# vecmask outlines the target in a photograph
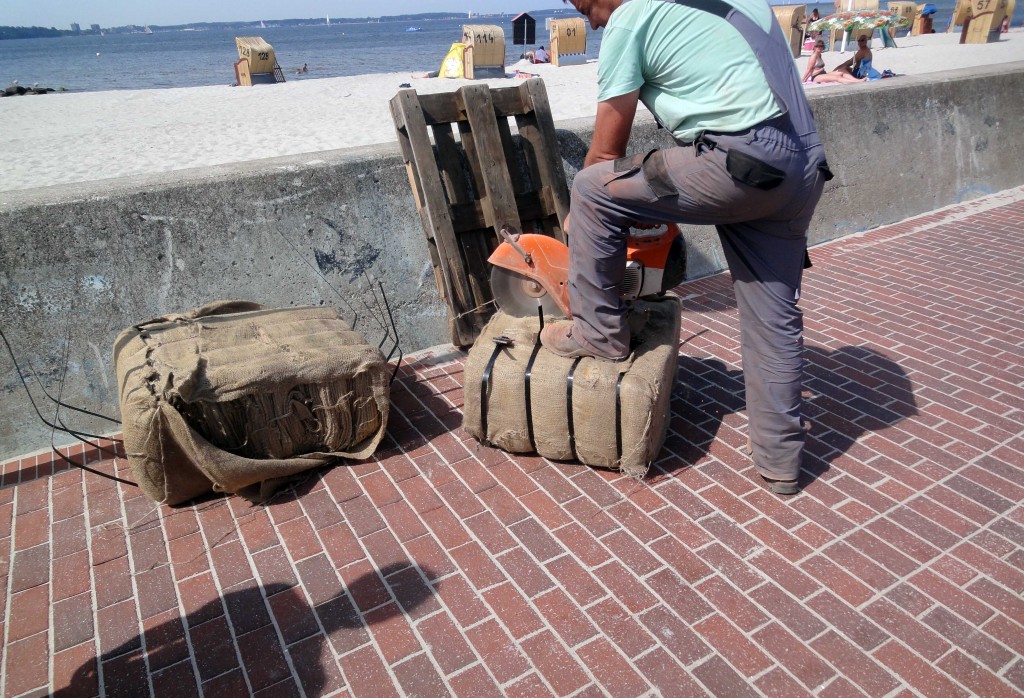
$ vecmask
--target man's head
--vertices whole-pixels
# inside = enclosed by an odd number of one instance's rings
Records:
[[[588,19],[591,27],[595,30],[606,26],[613,11],[623,4],[624,0],[563,0],[564,3],[571,5]]]

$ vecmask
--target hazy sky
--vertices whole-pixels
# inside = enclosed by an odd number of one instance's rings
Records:
[[[247,0],[235,3],[217,0],[0,0],[0,26],[39,26],[66,29],[74,21],[85,27],[94,23],[105,27],[135,24],[169,25],[208,21],[265,20],[330,16],[332,18],[372,16],[441,11],[463,13],[470,11],[483,13],[504,12],[516,13],[528,10],[566,8],[560,0],[289,0]]]

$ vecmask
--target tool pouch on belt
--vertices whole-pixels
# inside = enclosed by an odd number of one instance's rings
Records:
[[[655,197],[660,198],[679,194],[677,188],[668,175],[663,155],[663,151],[659,149],[654,149],[646,152],[620,158],[615,160],[613,166],[613,172],[617,173],[630,172],[641,170],[645,180],[650,187]]]
[[[726,163],[726,169],[735,180],[746,185],[763,190],[770,190],[780,185],[785,179],[784,172],[748,154],[736,149],[730,149],[727,154]]]

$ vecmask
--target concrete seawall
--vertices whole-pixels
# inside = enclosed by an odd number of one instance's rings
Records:
[[[63,397],[71,405],[118,415],[111,347],[117,332],[133,323],[225,298],[247,299],[273,306],[332,304],[347,314],[359,313],[358,328],[374,341],[382,334],[367,308],[366,276],[383,283],[406,352],[448,342],[446,312],[438,300],[423,234],[396,144],[273,159],[160,175],[0,193],[0,326],[26,370],[28,361],[41,383],[55,388],[61,376],[64,337],[70,335],[70,351]],[[828,184],[809,233],[813,245],[1024,183],[1024,141],[1016,127],[1024,97],[1024,62],[809,91],[835,179]],[[48,446],[51,432],[35,416],[8,357],[0,357],[0,460]],[[724,267],[715,232],[708,228],[686,228],[690,279],[717,272]],[[564,168],[571,178],[581,165],[593,122],[581,120],[557,123]],[[670,145],[669,138],[647,118],[635,127],[631,151]],[[83,430],[111,431],[111,425],[88,418],[67,418],[67,423]]]

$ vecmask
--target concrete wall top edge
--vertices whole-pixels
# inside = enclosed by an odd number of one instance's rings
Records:
[[[262,175],[272,170],[330,167],[357,162],[398,157],[397,142],[379,144],[246,161],[206,167],[192,168],[141,176],[131,176],[29,189],[0,192],[0,212],[22,207],[71,203],[77,201],[117,196],[158,188],[169,188]],[[808,92],[808,100],[816,107],[833,99],[844,99],[865,89],[899,91],[918,86],[979,79],[1024,71],[1024,61],[916,75],[902,75],[895,79],[878,81],[865,85],[833,85],[823,89],[815,88]],[[584,117],[556,121],[556,128],[579,132],[589,131],[593,125],[593,117]],[[642,111],[638,117],[638,125],[653,123],[653,117]]]

